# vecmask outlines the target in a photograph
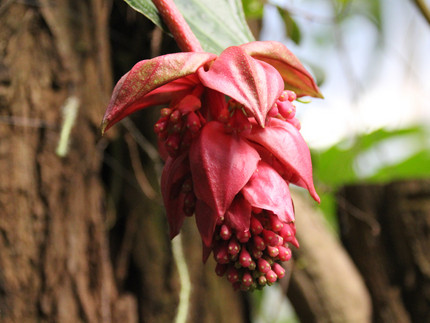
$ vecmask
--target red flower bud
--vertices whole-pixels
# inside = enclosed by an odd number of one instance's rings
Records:
[[[263,235],[264,240],[267,245],[274,246],[278,246],[281,242],[282,237],[281,237],[272,231],[264,229],[262,233]]]
[[[279,233],[283,238],[285,242],[291,242],[294,238],[294,232],[291,228],[289,224],[285,224],[282,228]]]
[[[236,238],[240,241],[238,242],[244,243],[248,242],[248,241],[251,236],[251,235],[248,229],[244,231],[240,231],[236,233]]]
[[[242,266],[248,268],[252,261],[252,259],[249,253],[246,249],[247,248],[242,248],[242,249],[239,256],[239,262]]]
[[[279,112],[283,118],[290,119],[294,118],[296,112],[296,108],[295,107],[290,101],[286,101],[282,102],[278,101],[277,105]]]
[[[278,277],[279,278],[283,278],[285,275],[285,269],[278,263],[274,263],[272,266],[272,270],[275,272]]]
[[[178,154],[179,148],[181,141],[180,135],[178,134],[171,134],[173,135],[169,135],[166,140],[165,145],[168,152],[171,156],[175,156]]]
[[[252,285],[253,281],[252,275],[248,272],[248,271],[244,273],[242,277],[242,284],[248,287]]]
[[[214,256],[217,263],[222,264],[226,264],[229,262],[229,258],[227,246],[225,243],[224,243],[215,248],[214,252]]]
[[[228,246],[228,253],[233,256],[238,254],[239,253],[241,249],[240,245],[234,237],[231,239],[230,240]]]
[[[170,122],[175,123],[179,122],[180,118],[181,120],[182,115],[180,110],[174,110],[170,115],[170,119],[169,117]]]
[[[230,266],[226,272],[227,278],[232,284],[238,282],[239,280],[239,273],[237,269],[233,266]]]
[[[183,123],[180,118],[176,123],[172,124],[172,125],[170,129],[171,132],[174,133],[180,133],[184,130]]]
[[[268,246],[267,249],[268,254],[272,257],[274,258],[278,256],[279,252],[279,249],[276,247]]]
[[[274,271],[270,270],[265,274],[265,276],[266,278],[269,283],[273,283],[276,282],[277,278],[278,278],[276,273]]]
[[[158,135],[167,130],[167,125],[168,123],[166,119],[162,118],[155,123],[154,128],[154,132]]]
[[[279,220],[277,216],[272,214],[272,215],[269,216],[270,221],[272,230],[275,232],[276,232],[280,231],[283,227],[284,226],[282,222]]]
[[[258,235],[263,231],[263,227],[259,220],[253,216],[252,215],[250,225],[250,229],[253,235]]]
[[[190,112],[187,116],[187,120],[186,124],[187,128],[192,132],[190,133],[196,133],[200,130],[201,126],[201,123],[199,118],[196,114],[195,112]]]
[[[266,245],[264,239],[260,236],[255,236],[253,237],[253,241],[254,247],[258,250],[259,250],[263,251],[266,247]]]
[[[164,108],[160,110],[160,113],[162,118],[165,117],[169,117],[172,112],[172,109],[168,108]]]
[[[223,240],[229,240],[232,235],[232,231],[231,230],[227,225],[223,224],[221,227],[220,231],[220,235]]]
[[[270,264],[265,260],[265,259],[262,258],[258,259],[258,267],[259,271],[263,273],[267,273],[271,268]]]
[[[278,258],[282,261],[288,261],[291,257],[291,251],[290,249],[283,246],[278,246],[279,254],[278,253]]]
[[[288,100],[291,102],[297,99],[297,96],[295,92],[287,90],[288,91],[284,91],[288,96]]]
[[[253,247],[251,251],[252,251],[252,255],[254,259],[258,259],[262,257],[263,255],[263,251],[259,250],[254,247]]]
[[[217,216],[216,223],[218,225],[222,225],[224,221],[224,217],[223,215],[218,217]]]
[[[263,275],[264,276],[260,276],[258,279],[258,284],[262,286],[266,285],[267,284],[267,280],[265,276]]]

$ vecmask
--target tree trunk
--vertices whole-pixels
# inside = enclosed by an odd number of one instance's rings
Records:
[[[113,278],[106,235],[102,184],[100,178],[101,155],[97,145],[100,139],[98,125],[111,90],[111,76],[107,42],[108,2],[102,0],[82,1],[71,0],[41,1],[35,2],[3,1],[0,11],[0,138],[0,214],[0,321],[5,322],[108,322],[119,321],[136,322],[135,301],[130,296],[118,294]],[[77,120],[71,133],[68,154],[62,158],[56,155],[65,103],[69,98],[69,107],[78,100]]]
[[[428,253],[430,246],[430,180],[396,182],[385,185],[355,185],[344,187],[338,195],[339,217],[342,239],[344,243],[365,279],[372,297],[375,322],[430,322],[430,260]]]
[[[293,249],[294,261],[292,274],[288,289],[288,295],[301,322],[312,323],[341,323],[345,322],[352,323],[365,323],[371,321],[371,310],[370,297],[363,280],[354,264],[336,237],[334,233],[330,231],[321,214],[314,210],[304,196],[300,194],[294,194],[293,198],[296,211],[297,238],[300,244],[300,249]]]

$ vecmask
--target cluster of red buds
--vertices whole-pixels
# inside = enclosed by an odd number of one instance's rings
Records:
[[[250,230],[241,231],[237,231],[231,228],[221,219],[217,225],[213,250],[215,259],[217,263],[215,270],[218,276],[226,276],[235,289],[240,289],[245,291],[259,289],[266,285],[270,285],[285,275],[285,270],[280,263],[287,261],[291,258],[291,252],[288,243],[298,247],[298,243],[295,237],[295,228],[294,223],[283,223],[273,214],[269,211],[259,209],[252,212],[250,224]]]

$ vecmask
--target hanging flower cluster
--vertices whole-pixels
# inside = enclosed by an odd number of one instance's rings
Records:
[[[137,63],[117,84],[103,121],[103,132],[134,111],[151,106],[162,105],[161,116],[153,128],[159,139],[159,151],[165,162],[161,182],[162,193],[172,238],[178,234],[186,216],[195,215],[197,225],[203,241],[203,261],[212,253],[217,263],[215,271],[220,276],[226,276],[236,289],[252,290],[272,283],[286,275],[281,263],[291,258],[290,244],[299,247],[295,237],[294,210],[289,190],[290,183],[306,188],[314,199],[320,201],[313,184],[311,160],[309,150],[299,132],[300,124],[295,117],[295,107],[293,103],[297,96],[322,97],[312,78],[293,54],[282,44],[275,42],[252,42],[239,46],[229,47],[218,57],[213,54],[201,52],[191,52],[166,55]]]

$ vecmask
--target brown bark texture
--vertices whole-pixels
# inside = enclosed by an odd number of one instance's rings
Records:
[[[300,244],[300,249],[293,249],[294,261],[293,269],[288,288],[288,296],[301,322],[312,323],[341,323],[345,322],[352,323],[362,323],[371,322],[371,306],[370,297],[363,280],[354,264],[336,236],[329,228],[322,215],[312,207],[312,203],[304,195],[296,193],[293,197],[296,213],[296,223],[297,231],[296,235]]]
[[[371,294],[373,306],[373,322],[404,322],[430,322],[430,259],[428,252],[430,245],[430,180],[409,180],[390,183],[385,185],[367,184],[346,186],[338,194],[338,210],[342,241],[359,269]]]
[[[108,322],[117,320],[116,315],[127,315],[132,322],[135,304],[132,298],[117,293],[110,265],[102,202],[103,190],[99,176],[101,159],[97,144],[100,138],[97,127],[111,87],[111,76],[108,52],[107,24],[109,11],[108,2],[100,0],[88,1],[60,1],[16,2],[12,1],[2,2],[0,25],[0,110],[1,114],[0,133],[0,213],[0,321],[5,322]],[[69,151],[63,159],[55,154],[59,140],[65,102],[71,98],[79,100],[77,119],[70,138]]]

